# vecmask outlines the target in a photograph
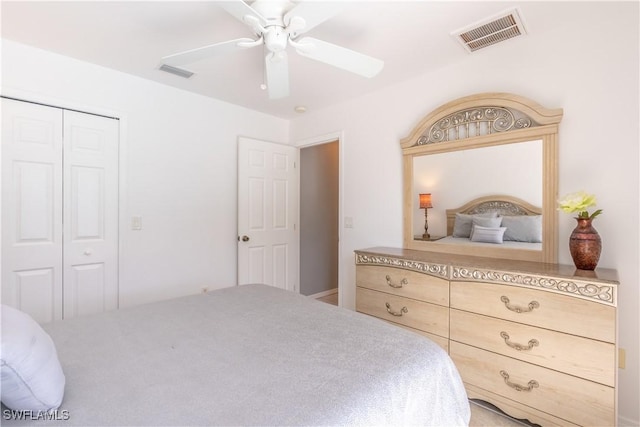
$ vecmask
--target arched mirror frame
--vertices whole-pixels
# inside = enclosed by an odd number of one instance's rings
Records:
[[[543,239],[541,251],[526,251],[497,247],[481,255],[491,257],[557,263],[558,235],[557,231],[558,217],[556,206],[558,186],[558,129],[563,113],[563,109],[548,109],[525,97],[507,93],[482,93],[457,99],[441,106],[423,118],[409,135],[400,141],[403,153],[404,211],[403,239],[405,248],[457,254],[472,254],[472,249],[454,245],[417,240],[413,236],[414,216],[417,212],[413,186],[413,166],[415,157],[433,154],[538,140],[542,140],[542,216]]]

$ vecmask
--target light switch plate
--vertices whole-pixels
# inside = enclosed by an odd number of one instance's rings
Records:
[[[140,216],[133,216],[131,225],[132,229],[133,230],[137,231],[142,229],[142,217]]]
[[[347,228],[353,228],[353,218],[351,217],[345,217],[344,220],[344,227]]]

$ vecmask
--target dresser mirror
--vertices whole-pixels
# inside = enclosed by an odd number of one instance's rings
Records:
[[[484,93],[458,99],[442,106],[427,115],[401,143],[404,161],[404,244],[405,248],[456,254],[468,254],[507,259],[547,262],[557,262],[557,154],[558,126],[562,116],[562,109],[547,109],[524,97],[503,93]],[[474,214],[491,210],[501,216],[532,215],[528,220],[537,220],[540,241],[534,244],[508,241],[501,243],[476,243],[467,238],[452,238],[455,221],[459,213]],[[431,193],[425,219],[425,208],[420,206],[419,194]]]

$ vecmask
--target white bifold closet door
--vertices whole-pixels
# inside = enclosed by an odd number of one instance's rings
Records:
[[[118,307],[118,157],[119,123],[115,119],[2,98],[2,303],[13,306],[28,313],[40,323],[113,309]]]

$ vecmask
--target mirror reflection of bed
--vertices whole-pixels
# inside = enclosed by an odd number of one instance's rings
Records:
[[[447,217],[447,211],[462,207],[477,198],[495,195],[511,195],[516,205],[524,203],[537,207],[542,205],[542,184],[543,180],[542,149],[542,141],[537,140],[518,143],[413,157],[413,196],[415,213],[413,217],[413,236],[421,241],[425,225],[424,210],[419,208],[418,201],[419,193],[427,192],[431,193],[433,207],[428,210],[428,229],[433,241],[461,244],[470,243],[451,238],[453,222]],[[503,247],[520,247],[521,245],[507,244]],[[533,245],[526,245],[529,250],[536,249]],[[439,237],[450,236],[441,241]],[[539,208],[536,214],[543,214]],[[498,197],[496,201],[505,199]],[[539,251],[542,245],[537,245]]]
[[[503,247],[522,250],[540,251],[542,240],[542,213],[541,209],[515,197],[497,195],[499,196],[488,196],[475,199],[458,208],[446,210],[447,227],[446,236],[433,242],[437,244],[451,244],[462,245],[490,250],[492,245],[499,245]]]

